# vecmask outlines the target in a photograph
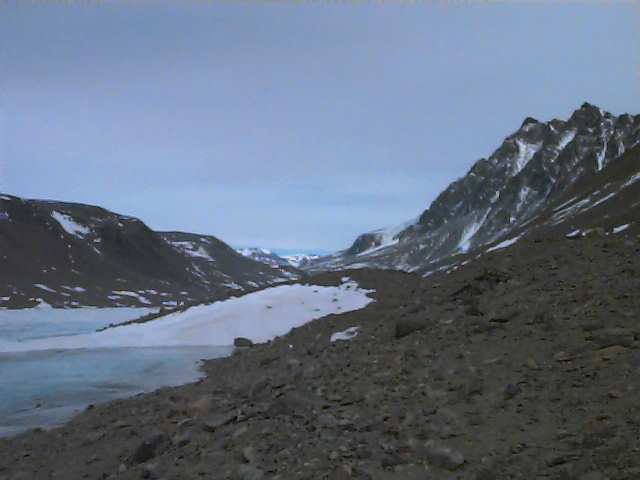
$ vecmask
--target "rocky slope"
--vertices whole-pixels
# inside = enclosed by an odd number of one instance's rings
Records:
[[[234,291],[256,288],[297,277],[293,268],[275,269],[242,256],[213,236],[174,232],[154,232],[140,220],[88,205],[24,199],[0,194],[0,307],[18,308],[35,305],[43,301],[51,305],[72,307],[83,305],[109,306],[132,305],[172,305],[178,302],[192,302]]]
[[[546,478],[553,480],[620,480],[640,477],[640,369],[640,331],[638,326],[640,277],[640,237],[629,228],[616,234],[594,231],[585,236],[524,239],[509,248],[492,251],[448,274],[439,271],[426,279],[415,274],[365,269],[324,274],[313,279],[316,284],[338,284],[343,275],[350,275],[364,288],[375,289],[375,302],[363,310],[319,319],[267,344],[239,351],[233,357],[206,363],[207,378],[200,382],[91,408],[63,427],[48,432],[36,431],[0,441],[0,477],[11,479],[233,479],[461,479],[488,480]],[[347,341],[331,341],[332,334],[354,328],[359,334]]]
[[[524,234],[541,226],[539,218],[549,207],[569,200],[569,192],[578,197],[593,195],[592,204],[609,199],[597,198],[595,190],[580,192],[575,189],[580,185],[591,187],[599,182],[602,189],[606,188],[604,180],[609,169],[640,143],[640,116],[624,115],[614,116],[586,102],[565,121],[555,119],[548,122],[527,118],[516,132],[509,136],[493,154],[476,162],[465,176],[449,185],[417,219],[396,229],[376,231],[360,235],[349,249],[318,260],[305,268],[312,271],[353,267],[382,267],[427,273],[448,257],[486,250],[492,243]],[[635,166],[628,167],[629,181],[638,170],[639,158],[635,150]],[[561,220],[568,220],[578,210],[565,210]],[[555,217],[546,224],[553,227]]]

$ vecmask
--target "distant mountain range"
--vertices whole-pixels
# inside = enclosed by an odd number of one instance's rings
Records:
[[[298,278],[301,273],[289,265],[269,266],[241,255],[216,237],[182,232],[155,232],[138,219],[118,214],[90,205],[39,200],[29,200],[7,195],[0,195],[0,306],[15,308],[44,303],[60,307],[71,307],[84,305],[115,306],[174,305],[178,302],[202,301]]]
[[[270,265],[275,268],[287,267],[302,268],[314,260],[318,259],[320,255],[306,254],[298,254],[281,256],[267,249],[256,247],[238,249],[237,251],[244,256],[265,264]]]
[[[632,211],[637,210],[640,199],[640,156],[638,152],[640,141],[640,115],[613,115],[585,102],[567,121],[555,119],[544,123],[527,117],[518,130],[506,138],[493,154],[476,162],[465,176],[451,183],[419,217],[395,228],[378,230],[362,234],[345,250],[315,260],[301,267],[310,272],[351,268],[390,268],[427,274],[499,246],[504,247],[526,236],[548,234],[570,234],[578,229],[582,231],[599,226],[609,229],[620,228],[628,218],[631,229],[636,228]]]
[[[0,307],[16,308],[44,303],[56,306],[174,305],[179,302],[200,302],[299,278],[307,273],[354,268],[378,268],[411,271],[424,275],[454,269],[488,251],[505,248],[521,240],[552,236],[577,237],[596,230],[613,234],[638,234],[640,213],[640,115],[612,115],[586,102],[565,121],[556,119],[544,123],[530,117],[487,158],[478,159],[465,176],[451,183],[418,217],[393,228],[376,230],[360,235],[349,248],[328,256],[303,255],[281,256],[260,247],[235,250],[213,236],[179,232],[155,232],[138,219],[81,204],[26,199],[0,194]]]

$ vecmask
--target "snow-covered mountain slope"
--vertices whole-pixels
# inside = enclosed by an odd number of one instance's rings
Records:
[[[627,114],[615,116],[585,102],[567,121],[555,119],[544,123],[528,117],[516,132],[506,138],[491,156],[478,160],[465,176],[451,183],[420,216],[416,222],[411,222],[399,232],[392,229],[392,234],[380,231],[361,235],[348,249],[317,260],[304,268],[311,271],[369,267],[389,268],[428,273],[451,257],[470,255],[479,250],[485,250],[499,243],[542,227],[541,218],[548,207],[564,199],[568,192],[598,184],[627,152],[640,143],[640,117]],[[588,201],[581,205],[568,204],[555,219],[547,219],[546,224],[565,223],[578,214]],[[626,171],[631,183],[634,170],[634,152]],[[593,197],[603,204],[615,197]],[[601,193],[609,188],[602,185]]]
[[[250,290],[291,279],[294,274],[288,269],[275,269],[242,256],[215,237],[177,232],[154,232],[138,219],[114,213],[95,206],[51,201],[29,200],[7,195],[0,195],[0,306],[16,308],[44,303],[72,307],[85,305],[108,306],[129,306],[170,305],[180,302],[200,301],[222,296],[233,290]]]
[[[237,252],[244,256],[252,259],[258,262],[264,263],[273,267],[289,267],[291,266],[286,259],[267,249],[256,247],[237,249]]]
[[[290,265],[296,268],[300,268],[301,269],[316,259],[320,258],[320,256],[315,254],[295,254],[291,255],[287,255],[283,257],[287,260]]]
[[[269,265],[275,268],[285,268],[292,267],[295,269],[301,268],[308,263],[318,258],[318,255],[306,254],[298,254],[281,256],[267,249],[256,247],[238,249],[237,252],[256,261]]]

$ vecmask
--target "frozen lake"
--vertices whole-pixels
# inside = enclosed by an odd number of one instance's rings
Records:
[[[49,307],[20,310],[0,310],[0,436],[6,436],[34,427],[48,427],[60,424],[88,405],[128,396],[162,387],[187,383],[200,378],[199,364],[201,359],[215,358],[232,354],[233,339],[238,336],[247,337],[257,342],[267,341],[305,323],[329,314],[341,313],[363,308],[373,300],[354,282],[345,277],[341,286],[286,285],[270,288],[240,297],[193,307],[183,312],[177,312],[147,323],[128,325],[99,332],[95,331],[112,323],[122,323],[148,313],[152,309],[110,308],[53,309]]]
[[[89,405],[153,390],[163,386],[179,385],[196,380],[202,375],[198,368],[200,359],[229,355],[232,347],[156,347],[152,348],[136,348],[57,350],[11,353],[0,353],[0,436],[12,435],[29,428],[55,426],[61,424],[74,414]]]
[[[12,435],[29,428],[57,426],[88,405],[128,396],[166,386],[178,385],[196,380],[200,377],[199,364],[200,359],[229,355],[231,347],[178,347],[136,348],[56,349],[16,352],[0,351],[0,436]],[[7,345],[36,340],[58,340],[64,337],[88,334],[112,323],[122,323],[154,311],[148,308],[54,309],[45,307],[19,310],[0,310],[0,350],[8,350]]]

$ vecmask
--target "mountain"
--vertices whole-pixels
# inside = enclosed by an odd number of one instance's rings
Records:
[[[307,254],[298,254],[281,256],[267,249],[256,247],[238,249],[237,252],[256,261],[270,265],[275,268],[281,268],[294,267],[295,269],[302,268],[314,260],[319,258],[319,255]]]
[[[450,184],[417,219],[394,229],[373,231],[359,236],[348,249],[319,259],[304,267],[308,271],[371,267],[397,269],[427,274],[440,267],[452,257],[459,257],[460,261],[496,246],[545,231],[560,233],[572,227],[572,223],[584,223],[585,219],[614,228],[614,217],[621,212],[616,207],[619,199],[627,198],[637,191],[636,177],[640,164],[637,146],[640,142],[640,115],[612,115],[586,102],[565,121],[556,119],[546,122],[527,117],[518,130],[507,137],[491,156],[478,160],[465,176]],[[582,215],[597,207],[601,216]],[[626,209],[635,208],[633,201],[624,205]]]
[[[256,247],[246,248],[238,249],[237,252],[246,257],[271,266],[276,268],[281,267],[291,267],[290,263],[286,259],[267,249]]]
[[[287,255],[283,257],[288,261],[290,265],[296,268],[303,268],[321,256],[314,254],[294,254],[292,255]]]
[[[245,257],[215,237],[181,232],[155,232],[138,219],[114,213],[99,207],[81,204],[39,200],[31,200],[0,194],[0,306],[15,308],[35,305],[43,302],[57,307],[86,305],[113,306],[173,305],[177,302],[205,301],[238,290],[251,290],[278,282],[287,281],[298,276],[294,268],[273,268]]]

